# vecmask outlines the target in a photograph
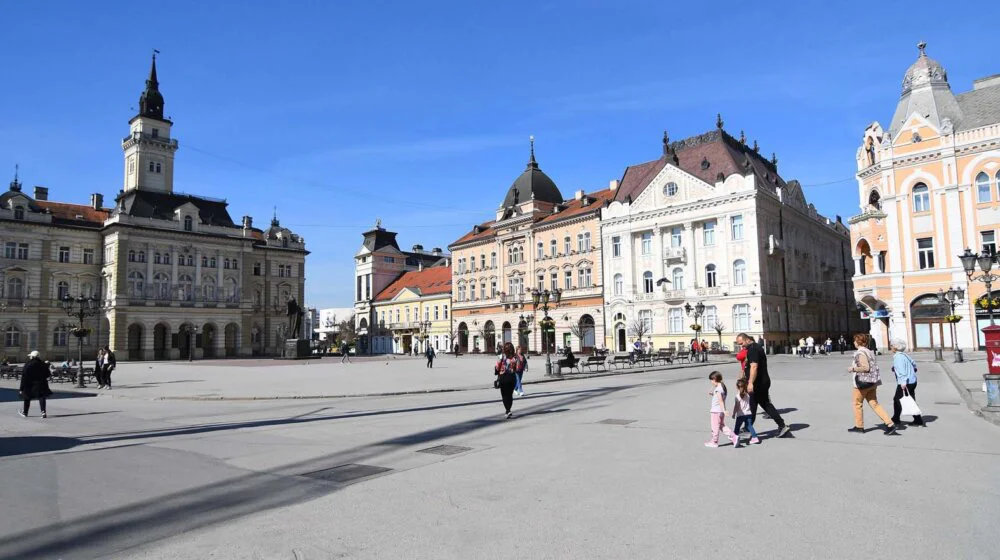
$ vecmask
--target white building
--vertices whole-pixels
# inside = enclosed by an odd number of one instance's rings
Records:
[[[851,267],[849,230],[840,222],[822,217],[806,201],[797,180],[787,182],[779,176],[775,156],[769,162],[759,155],[755,141],[753,147],[723,131],[720,117],[716,130],[671,144],[665,133],[661,158],[627,168],[612,201],[601,213],[601,225],[608,348],[625,352],[636,338],[632,322],[643,321],[646,341],[658,348],[685,346],[694,337],[730,347],[739,331],[766,338],[771,348],[810,334],[818,338],[856,331],[860,321],[850,286]],[[701,301],[705,306],[704,314],[696,323],[704,327],[697,335],[692,328],[696,320],[685,312],[685,304],[695,307]]]
[[[343,308],[325,308],[317,310],[317,323],[313,325],[313,332],[318,335],[318,341],[332,341],[336,340],[339,332],[339,326],[342,321],[351,319],[354,315],[355,311],[353,307],[345,307]]]

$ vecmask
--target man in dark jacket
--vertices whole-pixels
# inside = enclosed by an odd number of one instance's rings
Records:
[[[432,346],[428,345],[425,351],[425,356],[427,360],[426,368],[433,368],[433,362],[436,354]]]
[[[52,395],[47,382],[50,373],[48,364],[40,360],[38,351],[31,351],[28,356],[29,360],[23,367],[19,389],[20,395],[23,400],[23,410],[18,413],[23,417],[28,417],[31,399],[38,399],[42,418],[47,418],[46,405],[46,398]]]
[[[116,359],[114,353],[107,345],[105,348],[105,356],[102,375],[103,384],[105,389],[111,389],[111,373],[116,367]]]

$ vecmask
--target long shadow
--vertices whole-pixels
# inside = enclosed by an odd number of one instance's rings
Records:
[[[398,448],[470,433],[507,422],[498,414],[493,414],[384,440],[264,472],[254,472],[223,481],[149,499],[114,509],[28,530],[0,539],[0,557],[37,558],[61,557],[71,553],[76,557],[112,555],[116,552],[265,510],[303,502],[337,491],[341,486],[287,474],[308,473],[333,466],[368,461]],[[648,383],[584,390],[521,410],[522,417],[549,409],[559,409],[649,384]],[[278,424],[282,422],[269,422],[265,425]],[[498,402],[494,399],[482,403]]]
[[[57,387],[52,389],[54,394],[46,399],[53,400],[95,397],[97,393],[67,392],[60,392]],[[9,388],[0,388],[0,403],[7,402],[21,402],[22,400],[17,389]]]
[[[110,411],[98,411],[81,413],[61,414],[49,414],[47,418],[64,418],[82,416],[98,415],[114,413],[119,413],[124,412],[119,410],[112,410]]]

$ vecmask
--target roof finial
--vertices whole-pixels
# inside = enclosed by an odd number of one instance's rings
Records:
[[[669,145],[670,143],[669,135],[667,130],[664,130],[663,133],[662,144],[663,142],[663,150],[664,154],[669,153],[670,149]]]
[[[746,144],[746,139],[744,131],[741,128],[740,135],[740,143],[744,145]]]
[[[753,148],[753,149],[755,153],[759,153],[760,148],[756,139],[754,139]]]
[[[279,225],[279,221],[277,217],[277,208],[275,205],[273,208],[273,215],[271,225],[275,227]]]
[[[918,55],[921,57],[926,57],[925,49],[927,45],[927,43],[926,42],[921,40],[917,45],[920,54]]]
[[[777,168],[778,160],[776,153],[772,152],[772,155],[771,162],[774,167]]]
[[[382,222],[380,217],[377,217],[375,223],[375,229],[381,229],[382,227]]]
[[[10,184],[10,191],[21,191],[21,184],[19,181],[19,164],[15,164],[15,173],[13,181]]]
[[[724,126],[724,122],[721,116],[721,113],[717,113],[717,116],[716,127],[721,130]]]
[[[534,147],[534,143],[535,137],[532,135],[529,136],[530,148],[530,158],[528,163],[527,168],[539,168],[535,158]]]

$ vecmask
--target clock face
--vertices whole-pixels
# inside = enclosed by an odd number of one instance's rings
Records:
[[[671,197],[676,195],[678,190],[677,184],[673,182],[669,182],[664,186],[663,191],[665,195]]]

